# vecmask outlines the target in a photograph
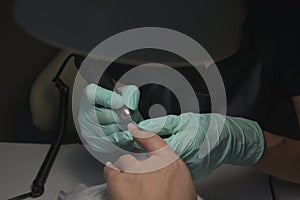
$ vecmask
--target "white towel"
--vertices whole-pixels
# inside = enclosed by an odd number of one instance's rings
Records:
[[[108,200],[107,186],[106,182],[105,184],[98,185],[90,187],[88,187],[83,184],[81,184],[77,186],[68,193],[67,193],[63,191],[60,192],[57,199],[60,200]]]

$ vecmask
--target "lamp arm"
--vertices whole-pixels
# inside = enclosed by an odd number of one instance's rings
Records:
[[[58,89],[60,93],[60,112],[58,124],[58,129],[59,133],[56,139],[52,144],[33,182],[31,186],[31,192],[27,193],[8,199],[9,200],[22,200],[30,197],[35,198],[42,196],[45,190],[44,186],[48,177],[50,171],[56,158],[59,151],[66,128],[67,121],[68,107],[69,87],[59,78],[70,58],[75,57],[75,54],[70,54],[64,61],[58,71],[53,81],[53,82]]]

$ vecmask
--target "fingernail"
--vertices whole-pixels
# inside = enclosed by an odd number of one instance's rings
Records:
[[[134,123],[130,123],[127,125],[128,129],[128,130],[132,130],[137,128],[136,125],[132,124]]]
[[[106,165],[105,163],[106,167],[114,168],[113,169],[120,171],[120,170],[109,161],[107,163],[106,161]]]

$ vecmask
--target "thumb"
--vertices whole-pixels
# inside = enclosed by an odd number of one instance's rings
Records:
[[[160,137],[157,135],[150,132],[145,131],[140,129],[139,128],[138,126],[132,123],[129,123],[128,126],[128,130],[136,141],[149,153],[158,150],[167,145],[165,141]]]

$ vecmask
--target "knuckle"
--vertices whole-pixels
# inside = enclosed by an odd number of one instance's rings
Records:
[[[181,169],[186,168],[186,166],[184,162],[180,159],[176,159],[178,160],[174,161],[173,166],[176,168]]]

